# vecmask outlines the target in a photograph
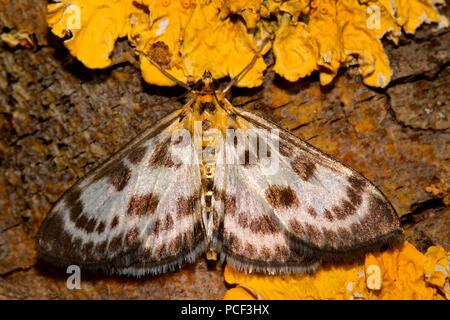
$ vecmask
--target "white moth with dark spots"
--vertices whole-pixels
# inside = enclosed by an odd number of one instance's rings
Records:
[[[382,192],[360,174],[262,117],[232,106],[223,94],[240,75],[222,92],[211,89],[212,77],[205,72],[202,89],[190,91],[191,99],[182,109],[177,110],[143,132],[119,152],[72,187],[55,205],[45,219],[37,235],[36,246],[41,258],[60,265],[76,264],[86,269],[137,276],[164,272],[175,269],[185,263],[193,262],[204,252],[208,259],[216,259],[217,255],[233,267],[246,272],[285,273],[301,273],[314,271],[323,261],[352,259],[370,250],[378,250],[400,240],[402,235],[397,214]],[[266,156],[277,160],[276,172],[267,172]],[[230,162],[227,153],[231,150],[243,161]],[[276,132],[275,140],[269,139],[267,132]],[[239,141],[244,135],[253,139]],[[148,57],[163,73],[167,73]]]

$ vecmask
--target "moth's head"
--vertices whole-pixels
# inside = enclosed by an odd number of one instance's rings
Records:
[[[204,86],[209,85],[211,85],[213,83],[213,79],[212,75],[209,71],[205,71],[202,77],[202,82]]]
[[[212,75],[209,71],[205,71],[202,77],[201,82],[201,91],[205,93],[211,93],[215,91],[216,89],[216,85]]]

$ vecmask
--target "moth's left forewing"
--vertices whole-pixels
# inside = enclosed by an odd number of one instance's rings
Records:
[[[352,257],[370,250],[376,250],[401,238],[400,222],[393,207],[379,189],[357,172],[272,123],[250,112],[236,108],[232,108],[247,128],[260,128],[268,130],[279,130],[279,148],[272,156],[279,156],[279,171],[272,175],[264,175],[259,164],[241,167],[241,176],[257,185],[253,188],[259,191],[258,197],[267,204],[289,240],[289,245],[312,258],[319,257],[324,260],[337,260]]]
[[[45,218],[37,235],[36,246],[41,257],[54,263],[62,265],[76,264],[86,269],[100,269],[110,272],[137,275],[162,272],[180,265],[187,261],[193,261],[203,251],[204,239],[201,227],[201,212],[200,197],[201,181],[198,163],[189,159],[177,159],[176,154],[177,141],[172,140],[173,132],[186,126],[186,117],[181,117],[179,109],[142,133],[104,164],[95,169],[65,193]],[[192,148],[188,142],[187,147]]]

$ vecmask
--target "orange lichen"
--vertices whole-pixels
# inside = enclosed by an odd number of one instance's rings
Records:
[[[290,22],[290,17],[286,14],[281,20],[279,29],[277,30],[273,48],[274,54],[277,60],[273,70],[285,78],[290,81],[295,81],[311,74],[317,67],[315,58],[318,54],[317,44],[311,39],[307,30],[307,24],[300,22],[295,25]]]
[[[395,3],[396,9],[397,23],[401,26],[406,33],[413,34],[419,26],[425,23],[437,22],[441,26],[448,26],[448,20],[446,17],[439,15],[435,7],[436,4],[442,4],[446,2],[442,0],[430,0],[426,1],[422,0],[393,0],[394,5]]]
[[[245,24],[241,21],[233,22],[230,18],[218,19],[219,5],[212,1],[208,6],[203,0],[183,10],[177,7],[177,2],[171,3],[167,8],[167,12],[158,8],[159,1],[141,1],[149,8],[151,21],[145,31],[134,32],[132,37],[135,41],[137,47],[148,52],[148,46],[158,41],[166,43],[173,55],[173,67],[166,70],[180,80],[193,82],[198,81],[206,70],[210,71],[214,78],[221,78],[227,76],[233,77],[238,74],[253,57],[257,49],[256,37],[247,31]],[[262,72],[266,67],[263,59],[259,58],[253,68],[243,76],[237,85],[250,87],[260,85],[262,81]],[[155,83],[155,74],[159,72],[157,85],[163,83],[167,85],[169,80],[163,80],[159,71],[145,59],[141,59],[141,65],[144,77],[147,81]],[[179,15],[173,15],[174,11],[181,11]]]
[[[168,47],[166,58],[171,60],[164,68],[181,81],[194,82],[200,79],[204,71],[209,70],[214,78],[233,77],[251,60],[257,49],[260,40],[269,35],[274,35],[273,47],[276,60],[274,70],[291,82],[319,71],[321,85],[329,84],[334,78],[340,65],[358,64],[365,83],[371,86],[384,87],[390,82],[391,74],[388,59],[384,52],[380,39],[385,36],[396,43],[401,30],[412,34],[422,23],[437,22],[439,27],[448,26],[447,18],[439,15],[434,6],[444,1],[404,0],[313,0],[290,0],[286,1],[238,0],[229,1],[213,0],[135,0],[100,1],[78,0],[62,0],[48,6],[47,20],[55,35],[68,38],[65,43],[71,53],[90,68],[104,68],[112,64],[109,58],[117,38],[126,36],[134,46],[150,55],[155,43],[163,43]],[[159,85],[175,85],[165,76],[147,60],[141,57],[141,67],[145,81]],[[261,57],[236,85],[250,87],[262,84],[262,73],[266,67]],[[270,49],[268,44],[263,53]]]
[[[425,190],[433,195],[434,197],[441,198],[446,206],[450,206],[450,184],[443,179],[439,179],[435,178],[430,185],[425,188]]]
[[[449,254],[440,246],[430,247],[425,255],[417,251],[411,244],[405,242],[399,246],[380,253],[370,253],[366,254],[364,261],[355,261],[350,263],[328,264],[324,265],[312,275],[301,275],[273,276],[258,274],[247,274],[241,273],[227,266],[225,270],[225,279],[227,283],[237,285],[226,293],[224,299],[254,299],[258,297],[262,299],[442,299],[449,297],[448,262]]]
[[[127,0],[110,1],[106,0],[88,1],[90,0],[73,0],[69,1],[61,1],[54,3],[48,5],[47,21],[54,34],[63,38],[67,38],[64,42],[72,55],[77,57],[81,61],[89,68],[103,68],[108,67],[111,63],[109,56],[114,48],[117,38],[126,36],[131,28],[128,17],[134,12],[138,10],[131,1]]]

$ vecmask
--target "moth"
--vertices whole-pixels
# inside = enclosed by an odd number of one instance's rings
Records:
[[[359,173],[268,120],[249,111],[235,107],[225,97],[226,90],[255,62],[256,57],[223,91],[214,89],[212,75],[206,71],[198,89],[193,89],[178,80],[172,79],[190,90],[190,100],[180,109],[173,112],[144,131],[105,163],[88,174],[64,194],[47,215],[37,234],[36,247],[42,258],[59,265],[76,264],[85,269],[117,274],[138,276],[160,273],[176,269],[185,263],[192,263],[205,252],[208,259],[225,261],[234,268],[246,272],[262,272],[272,274],[283,274],[313,272],[324,261],[346,260],[359,256],[370,250],[379,250],[398,241],[402,236],[399,219],[393,207],[380,190]],[[150,57],[145,56],[168,77],[173,78]],[[277,165],[268,170],[270,162]]]

